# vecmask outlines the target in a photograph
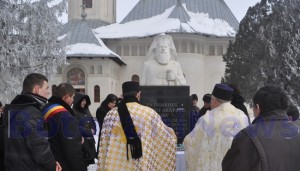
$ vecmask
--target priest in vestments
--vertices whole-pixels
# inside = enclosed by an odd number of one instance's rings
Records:
[[[151,108],[139,104],[140,93],[139,83],[133,81],[130,81],[123,83],[122,88],[124,99],[114,108],[110,111],[104,119],[104,121],[101,133],[98,160],[98,171],[151,171],[155,170],[160,171],[174,171],[176,163],[176,143],[177,141],[176,136],[173,130],[165,125],[159,115]]]
[[[216,84],[212,93],[211,100],[211,106],[212,110],[208,112],[198,120],[195,127],[192,132],[185,137],[184,142],[186,163],[187,171],[222,171],[221,163],[224,156],[231,145],[233,138],[237,133],[248,125],[248,120],[245,114],[240,110],[236,108],[232,105],[230,103],[232,96],[233,89],[223,84]]]

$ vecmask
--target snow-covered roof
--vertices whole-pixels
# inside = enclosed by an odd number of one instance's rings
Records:
[[[78,57],[107,57],[113,60],[119,64],[122,65],[126,63],[121,59],[121,57],[109,49],[103,42],[100,38],[97,38],[92,30],[94,28],[105,25],[106,25],[110,24],[101,20],[87,19],[74,19],[65,24],[60,34],[61,36],[57,39],[61,39],[67,36],[68,40],[67,49],[67,58]]]
[[[201,13],[208,14],[210,18],[215,19],[220,19],[224,20],[229,23],[229,25],[233,27],[236,31],[238,28],[239,24],[237,20],[229,8],[224,1],[225,0],[140,0],[127,16],[125,17],[121,23],[125,23],[138,20],[149,18],[161,14],[167,9],[176,4],[186,4],[187,10],[192,12],[195,13]]]
[[[100,27],[94,30],[95,34],[100,38],[111,39],[118,38],[141,37],[145,37],[155,35],[162,33],[194,33],[198,34],[211,35],[219,37],[234,37],[236,33],[237,28],[229,24],[226,20],[219,18],[215,18],[211,17],[210,13],[200,12],[194,12],[187,9],[188,4],[182,4],[175,1],[175,5],[173,5],[166,9],[161,13],[158,12],[162,9],[160,5],[165,4],[165,5],[174,1],[172,0],[160,1],[155,4],[151,1],[157,1],[159,0],[146,1],[148,0],[143,0],[138,3],[135,7],[122,22]],[[146,9],[145,13],[149,15],[142,15],[138,17],[137,7],[144,7],[140,4],[147,5],[156,5],[158,7],[152,14],[160,13],[152,17]],[[210,0],[210,1],[206,0],[207,4],[211,1],[218,1],[220,5],[222,1],[224,5],[228,8],[223,0]],[[199,8],[193,7],[194,11],[199,11]],[[229,9],[227,10],[233,15]],[[150,19],[145,17],[150,16]],[[136,19],[134,21],[134,15]],[[149,4],[146,4],[147,1]],[[199,0],[202,2],[203,0]],[[136,15],[133,14],[137,13]]]

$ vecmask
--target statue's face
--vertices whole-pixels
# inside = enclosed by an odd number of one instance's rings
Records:
[[[156,59],[159,63],[164,65],[168,64],[171,58],[170,49],[169,45],[165,41],[161,41],[159,42],[158,43],[156,49]]]

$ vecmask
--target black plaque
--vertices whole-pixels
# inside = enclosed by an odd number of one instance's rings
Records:
[[[189,97],[190,91],[188,86],[141,86],[141,103],[155,110],[161,117],[165,124],[172,128],[175,132],[177,136],[178,143],[182,143],[184,138],[190,131],[190,118],[189,113],[191,105],[191,100]]]

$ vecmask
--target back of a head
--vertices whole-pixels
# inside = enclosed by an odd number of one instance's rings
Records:
[[[281,88],[274,85],[268,85],[263,87],[258,90],[253,98],[253,101],[254,105],[258,104],[260,108],[262,114],[266,112],[269,112],[275,110],[286,110],[288,106],[288,98],[284,91]]]
[[[239,88],[238,84],[234,83],[231,83],[227,85],[232,88],[234,93],[241,94]]]
[[[202,99],[204,103],[210,103],[211,99],[211,94],[205,94]]]
[[[48,79],[44,75],[37,73],[32,73],[28,75],[27,75],[24,80],[23,83],[23,91],[28,93],[32,93],[33,90],[36,85],[39,85],[41,88],[43,85],[44,81],[48,82]]]
[[[132,81],[126,81],[128,82],[124,82],[122,85],[122,89],[123,97],[125,98],[127,96],[136,96],[139,91],[140,91],[140,87],[138,82]]]
[[[58,98],[61,98],[65,96],[66,95],[71,95],[75,94],[75,90],[73,86],[70,84],[66,83],[63,83],[59,84],[56,88],[53,93],[53,97],[54,96]]]
[[[299,119],[299,111],[296,106],[290,105],[289,104],[287,111],[287,115],[291,117],[293,121],[295,121]]]
[[[198,102],[198,96],[195,94],[193,94],[190,96],[192,100],[197,100]]]

